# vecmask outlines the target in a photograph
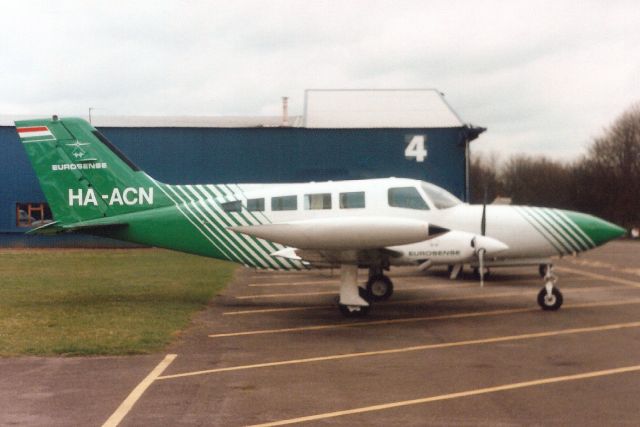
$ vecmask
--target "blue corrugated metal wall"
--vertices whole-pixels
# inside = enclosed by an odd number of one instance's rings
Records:
[[[24,149],[19,141],[16,131],[14,127],[0,127],[0,232],[17,231],[22,230],[15,226],[16,202],[43,202],[44,198],[37,179],[32,169]]]
[[[288,128],[116,128],[100,128],[105,135],[142,169],[158,180],[170,183],[207,183],[292,182],[371,178],[395,176],[422,179],[442,186],[461,198],[465,197],[465,144],[467,133],[465,128],[429,129],[326,129]],[[17,202],[38,202],[45,201],[34,173],[13,127],[0,127],[0,233],[25,231],[15,226],[15,206]],[[428,157],[421,163],[404,157],[408,136],[427,134]]]

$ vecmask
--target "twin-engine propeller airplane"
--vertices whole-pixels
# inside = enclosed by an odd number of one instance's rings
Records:
[[[539,264],[546,283],[537,297],[542,309],[555,310],[562,305],[562,295],[555,285],[556,279],[550,269],[550,257],[586,251],[622,235],[624,229],[598,218],[577,212],[521,206],[476,206],[465,204],[443,189],[425,182],[395,178],[292,184],[170,185],[158,182],[139,169],[99,132],[84,120],[75,118],[59,119],[55,116],[51,119],[16,121],[17,131],[35,170],[54,217],[54,221],[31,231],[42,234],[73,232],[91,234],[227,260],[260,269],[297,270],[319,267],[340,267],[339,309],[347,317],[367,314],[372,302],[390,298],[394,286],[384,271],[395,265],[414,265],[424,270],[435,265],[449,265],[454,279],[465,264],[477,268],[482,282],[486,267]],[[369,268],[367,286],[360,287],[357,276],[359,268]]]

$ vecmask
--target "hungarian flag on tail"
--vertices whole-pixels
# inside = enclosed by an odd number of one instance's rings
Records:
[[[19,136],[23,142],[30,142],[43,141],[54,140],[55,138],[53,134],[47,126],[30,126],[28,127],[18,127],[17,130]]]

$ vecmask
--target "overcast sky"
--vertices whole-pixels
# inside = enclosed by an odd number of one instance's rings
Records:
[[[473,145],[473,150],[504,153],[542,153],[566,160],[578,156],[603,129],[630,104],[640,100],[640,7],[637,1],[467,1],[202,1],[58,1],[34,2],[22,0],[3,3],[0,18],[0,114],[85,114],[90,106],[100,115],[271,115],[280,113],[280,96],[289,95],[291,114],[302,114],[304,88],[438,88],[466,122],[489,128]]]

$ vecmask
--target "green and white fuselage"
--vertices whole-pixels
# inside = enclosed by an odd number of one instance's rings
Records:
[[[431,259],[433,265],[473,262],[472,256],[464,253],[472,237],[480,234],[482,206],[465,204],[434,185],[411,179],[387,178],[375,179],[293,184],[254,184],[194,185],[171,186],[157,183],[158,188],[171,198],[176,208],[211,245],[220,249],[214,253],[207,251],[200,254],[224,258],[256,268],[299,269],[307,264],[269,255],[283,249],[283,245],[232,231],[231,227],[289,223],[305,220],[335,220],[337,224],[346,218],[408,218],[440,226],[452,231],[435,237],[414,243],[386,247],[401,255],[389,258],[390,265],[419,264]],[[621,233],[618,227],[589,215],[556,209],[505,205],[488,205],[486,209],[486,234],[508,246],[486,261],[488,266],[507,262],[520,263],[552,257],[578,253],[600,245]],[[425,203],[420,207],[408,203],[406,207],[389,206],[390,190],[413,188]],[[348,193],[363,193],[364,207],[341,207],[340,198]],[[272,205],[272,199],[295,197],[295,204],[288,209]],[[430,196],[427,188],[449,198],[446,207],[438,206]],[[309,204],[310,196],[324,196],[324,204],[315,207]],[[248,209],[247,201],[262,201],[261,209]],[[349,242],[345,241],[344,250],[349,250]]]
[[[374,275],[393,265],[420,265],[423,269],[437,264],[456,265],[483,263],[487,266],[543,263],[551,257],[576,253],[591,249],[621,235],[624,230],[599,218],[571,211],[520,206],[477,206],[464,204],[441,188],[421,181],[396,178],[291,184],[260,184],[172,185],[158,182],[139,169],[93,127],[82,119],[42,119],[16,122],[17,130],[38,177],[55,220],[35,231],[41,233],[81,232],[227,260],[258,269],[296,270],[315,267],[343,266],[341,297],[342,305],[358,308],[369,304],[357,295],[354,281],[358,266],[368,268]]]

